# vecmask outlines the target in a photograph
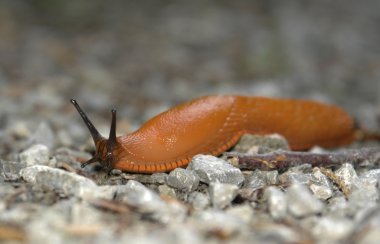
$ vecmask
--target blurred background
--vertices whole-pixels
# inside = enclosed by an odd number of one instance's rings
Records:
[[[0,0],[0,153],[5,154],[13,150],[19,150],[33,142],[43,142],[51,147],[79,145],[90,137],[69,101],[75,97],[100,130],[108,134],[111,107],[116,107],[118,111],[118,131],[123,134],[136,128],[145,120],[177,103],[206,94],[238,94],[316,99],[336,104],[345,108],[369,128],[378,129],[377,117],[380,113],[380,1],[375,0],[359,1],[285,1],[263,0],[248,1],[204,0],[181,1],[163,0],[159,1],[147,0],[132,1],[72,0]],[[15,147],[17,141],[24,141]]]

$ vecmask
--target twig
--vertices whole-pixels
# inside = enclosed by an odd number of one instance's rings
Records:
[[[233,158],[232,163],[237,167],[243,169],[251,169],[272,170],[274,169],[281,170],[307,163],[312,165],[313,167],[318,166],[328,167],[331,166],[339,166],[346,162],[357,164],[367,162],[374,164],[380,161],[380,148],[364,148],[360,149],[350,149],[337,152],[313,153],[307,152],[280,151],[264,154],[251,154],[229,153],[226,154],[228,158]]]

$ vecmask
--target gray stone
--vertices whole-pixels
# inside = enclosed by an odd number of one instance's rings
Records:
[[[366,182],[366,184],[371,184],[375,185],[379,182],[380,178],[380,169],[372,169],[360,175],[359,177],[361,181]]]
[[[176,198],[177,196],[175,189],[172,188],[166,185],[162,185],[158,186],[158,191],[160,195],[164,195],[169,196],[173,198]]]
[[[169,175],[166,179],[167,184],[172,187],[181,191],[186,192],[191,192],[195,190],[198,187],[199,183],[199,177],[194,171],[188,170],[181,168],[176,168],[169,173]]]
[[[335,243],[339,241],[345,241],[347,237],[352,231],[354,227],[354,222],[347,218],[329,217],[323,217],[316,219],[315,223],[313,223],[311,228],[311,232],[315,239],[322,241],[326,243]]]
[[[212,209],[214,210],[208,210],[197,212],[192,216],[190,217],[189,222],[200,231],[206,234],[209,233],[214,233],[218,230],[218,233],[222,233],[227,236],[231,236],[234,234],[241,233],[247,230],[247,225],[245,225],[244,221],[237,217],[231,214],[228,214],[220,210]]]
[[[310,189],[317,198],[324,200],[326,200],[332,197],[333,193],[333,189],[325,185],[321,185],[313,183],[309,185]]]
[[[288,190],[286,194],[288,210],[296,217],[303,217],[321,212],[324,206],[322,202],[314,196],[306,186],[298,184],[294,184],[288,188]]]
[[[6,161],[0,160],[0,170],[1,168],[0,177],[4,178],[3,179],[3,180],[10,181],[14,181],[19,179],[20,177],[19,173],[21,169],[25,167],[25,163],[19,162],[10,161]]]
[[[235,185],[230,184],[226,184],[215,182],[211,182],[209,188],[209,192],[211,200],[213,206],[217,208],[222,209],[228,206],[236,196],[239,188]]]
[[[209,184],[209,183],[218,181],[221,183],[235,184],[233,185],[241,186],[244,181],[244,177],[242,173],[239,169],[234,167],[224,160],[218,158],[210,155],[196,155],[192,160],[186,169],[193,170],[197,173],[200,178],[200,181]]]
[[[285,172],[279,176],[279,182],[283,184],[301,184],[308,185],[312,178],[313,177],[309,174],[305,174],[300,172],[285,171],[287,172]]]
[[[279,174],[277,170],[272,170],[274,171],[266,171],[265,173],[266,177],[266,181],[267,185],[277,185],[279,182]]]
[[[312,182],[309,186],[314,195],[320,199],[326,200],[327,199],[333,196],[333,186],[328,177],[319,170],[319,168],[314,168],[313,171],[312,178]]]
[[[254,215],[254,211],[252,207],[248,204],[242,204],[244,205],[239,205],[231,207],[226,210],[226,213],[230,215],[238,218],[244,222],[244,223],[249,224]]]
[[[244,184],[244,188],[249,188],[255,190],[260,189],[266,186],[266,174],[259,170],[255,170],[251,175],[247,177]]]
[[[119,200],[126,203],[131,206],[138,208],[141,212],[148,213],[152,213],[158,211],[164,207],[165,207],[165,202],[160,198],[158,194],[143,185],[139,182],[130,179],[126,185],[126,191],[117,198]]]
[[[346,163],[344,163],[339,169],[335,171],[336,176],[338,176],[350,190],[353,190],[353,187],[361,188],[358,186],[359,182],[359,178],[352,164]]]
[[[195,210],[200,210],[204,209],[210,205],[210,198],[207,194],[196,191],[189,194],[187,202],[190,203]]]
[[[79,175],[69,172],[58,169],[40,165],[35,165],[22,169],[20,172],[21,177],[26,181],[30,183],[47,189],[60,191],[67,195],[72,195],[83,198],[92,197],[97,189],[97,185],[89,179]]]
[[[267,201],[268,206],[270,215],[276,220],[285,218],[287,214],[287,199],[285,193],[278,189],[278,188],[272,186],[267,188],[266,188],[264,193],[264,197]]]
[[[20,161],[26,164],[26,166],[41,165],[47,165],[50,163],[49,159],[49,155],[50,153],[48,147],[44,145],[40,144],[37,144],[32,146],[24,151],[20,153],[19,158],[20,156]]]
[[[156,184],[164,184],[166,181],[167,176],[168,178],[168,174],[166,173],[155,173],[151,175],[152,181]]]
[[[144,214],[149,218],[156,221],[163,223],[176,222],[182,222],[187,214],[187,208],[182,204],[176,201],[170,201],[166,202],[160,198],[160,196],[155,192],[146,187],[142,184],[134,180],[130,180],[125,186],[126,188],[124,193],[119,195],[116,199],[126,203],[130,206],[134,207],[137,211]]]

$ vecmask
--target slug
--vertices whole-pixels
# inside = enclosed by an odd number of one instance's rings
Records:
[[[82,168],[94,162],[99,162],[108,169],[116,168],[124,171],[144,173],[165,172],[180,167],[186,166],[195,154],[210,154],[217,156],[232,147],[244,133],[257,134],[266,134],[277,133],[285,136],[292,150],[304,150],[316,145],[324,147],[335,147],[350,143],[355,139],[355,132],[353,119],[344,111],[338,107],[308,100],[278,99],[259,97],[235,96],[206,96],[184,103],[158,115],[148,121],[133,133],[116,137],[116,110],[112,109],[112,117],[109,138],[103,138],[74,99],[70,102],[75,106],[91,134],[95,144],[96,150],[94,157],[82,164]]]

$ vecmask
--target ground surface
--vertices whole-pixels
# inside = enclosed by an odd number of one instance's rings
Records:
[[[140,1],[136,2],[114,1],[112,5],[103,1],[4,1],[0,2],[0,149],[2,172],[0,176],[0,239],[34,242],[114,241],[209,242],[225,241],[296,242],[306,241],[331,242],[357,238],[368,243],[375,240],[380,231],[378,213],[377,166],[373,164],[365,168],[352,168],[349,164],[333,170],[350,184],[369,194],[363,196],[358,193],[347,200],[331,179],[324,179],[318,170],[309,167],[281,172],[244,171],[245,182],[239,181],[241,175],[232,169],[234,182],[224,182],[220,185],[209,182],[193,169],[171,175],[139,176],[131,174],[117,174],[110,177],[91,168],[81,171],[78,162],[88,158],[93,147],[87,131],[69,102],[69,98],[76,98],[102,133],[108,134],[111,108],[118,108],[118,133],[123,134],[139,127],[143,121],[173,105],[206,94],[237,94],[284,97],[310,98],[336,104],[346,109],[365,127],[380,131],[378,120],[380,113],[380,42],[378,1],[313,2],[245,1]],[[302,196],[311,201],[309,209],[285,207],[303,202]],[[98,186],[81,178],[63,174],[70,171],[93,179]],[[31,168],[20,173],[19,169],[42,164],[50,168]],[[189,189],[181,185],[186,179],[193,183]],[[147,196],[152,202],[145,203],[139,196]],[[322,193],[314,189],[313,185],[322,186]],[[210,225],[217,220],[228,225]],[[114,188],[97,188],[115,184]],[[368,145],[354,144],[359,148]],[[368,221],[367,215],[375,216]]]

